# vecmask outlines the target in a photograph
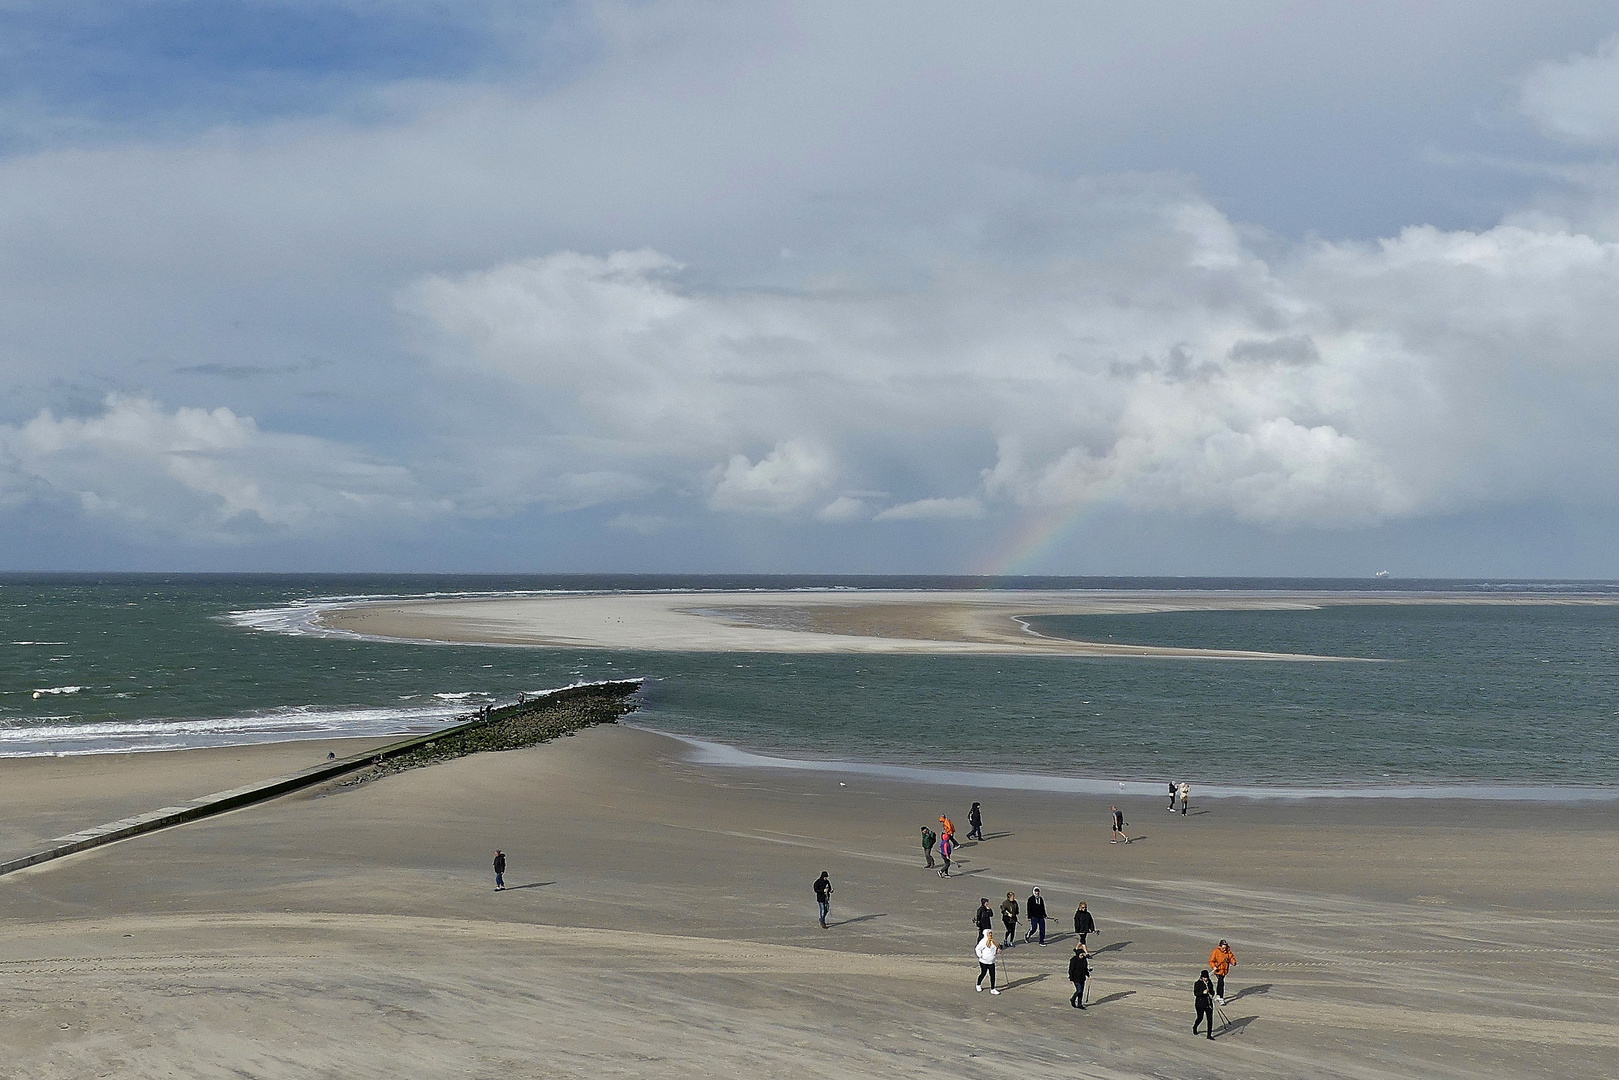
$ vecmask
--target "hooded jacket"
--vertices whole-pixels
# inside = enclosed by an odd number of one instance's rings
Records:
[[[981,938],[975,949],[975,953],[979,961],[986,965],[994,965],[997,961],[999,949],[987,936]]]
[[[1046,918],[1046,912],[1043,898],[1038,894],[1031,893],[1027,901],[1025,910],[1029,920],[1042,919]]]
[[[1217,975],[1224,976],[1229,974],[1230,968],[1237,962],[1234,953],[1229,946],[1217,946],[1211,953],[1209,961],[1210,970]]]
[[[1083,952],[1077,951],[1070,958],[1068,968],[1068,975],[1069,981],[1076,983],[1082,982],[1088,977],[1089,971],[1088,957]]]
[[[1095,921],[1088,909],[1077,909],[1074,920],[1075,932],[1079,934],[1088,934],[1095,931]]]
[[[993,925],[993,914],[990,909],[981,905],[975,910],[974,919],[975,924],[980,931],[989,930]]]

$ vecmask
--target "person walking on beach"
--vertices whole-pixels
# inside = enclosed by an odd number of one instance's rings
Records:
[[[1207,1020],[1206,1031],[1208,1039],[1213,1039],[1212,1028],[1214,1016],[1212,998],[1212,988],[1209,981],[1209,971],[1204,969],[1194,986],[1194,1005],[1197,1012],[1192,1031],[1195,1036],[1200,1024]]]
[[[951,855],[955,847],[953,836],[949,833],[944,833],[940,836],[938,844],[940,856],[942,860],[942,867],[939,871],[939,876],[948,878],[951,864]]]
[[[1044,900],[1038,887],[1033,887],[1026,904],[1026,913],[1029,923],[1029,927],[1025,937],[1026,942],[1037,934],[1042,947],[1046,946],[1046,920],[1047,916]]]
[[[938,819],[941,825],[940,835],[950,837],[953,847],[957,845],[955,834],[956,830],[952,821],[946,816],[942,816]]]
[[[1168,809],[1172,814],[1175,810],[1177,794],[1177,783],[1171,780],[1168,784]]]
[[[1237,962],[1234,953],[1225,939],[1221,939],[1211,954],[1209,959],[1210,967],[1215,976],[1214,999],[1217,1004],[1224,1006],[1224,989],[1225,979],[1233,965]]]
[[[1183,816],[1187,815],[1190,787],[1188,782],[1182,781],[1179,786],[1180,811]]]
[[[977,802],[973,802],[969,811],[969,832],[966,838],[978,841],[983,841],[981,804]]]
[[[975,941],[979,939],[982,935],[992,929],[994,914],[990,906],[989,898],[981,898],[981,902],[973,917],[975,928]]]
[[[1000,911],[1005,931],[1004,939],[1006,948],[1013,948],[1015,941],[1015,930],[1020,914],[1020,909],[1018,901],[1014,892],[1008,892],[1000,907]]]
[[[495,891],[505,890],[504,875],[507,860],[503,852],[497,848],[494,854],[493,865],[495,880]]]
[[[979,962],[979,972],[976,987],[977,992],[982,992],[984,975],[988,974],[991,994],[997,995],[1001,993],[996,987],[996,966],[999,950],[994,938],[992,929],[985,929],[975,948],[975,952]]]
[[[1096,925],[1092,915],[1088,910],[1087,902],[1081,902],[1078,906],[1074,919],[1075,932],[1080,943],[1084,945],[1088,934],[1096,931]]]
[[[934,868],[936,864],[933,855],[933,848],[938,839],[937,835],[924,825],[921,829],[921,841],[926,862],[926,868]]]
[[[1076,1009],[1086,1009],[1083,997],[1085,985],[1089,972],[1088,953],[1083,943],[1076,943],[1074,955],[1069,959],[1068,977],[1075,989],[1069,1003]]]
[[[1123,812],[1115,805],[1112,809],[1112,838],[1109,843],[1118,843],[1122,841],[1127,844],[1131,841],[1125,833],[1125,824]]]
[[[830,908],[830,896],[834,890],[830,881],[828,872],[823,870],[819,878],[814,882],[813,889],[817,900],[820,926],[824,929],[828,927],[827,921]]]

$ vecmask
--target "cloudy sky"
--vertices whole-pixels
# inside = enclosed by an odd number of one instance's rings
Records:
[[[497,0],[0,0],[0,569],[732,571],[1619,577],[1619,21],[1610,4],[1378,3],[735,4],[697,0],[547,4]]]

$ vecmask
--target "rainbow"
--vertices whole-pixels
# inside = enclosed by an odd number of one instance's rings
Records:
[[[1046,557],[1074,532],[1085,516],[1085,506],[1080,506],[1032,514],[1021,521],[1012,535],[1011,541],[999,555],[989,561],[979,572],[987,576],[1012,576],[1051,571],[1041,569]]]

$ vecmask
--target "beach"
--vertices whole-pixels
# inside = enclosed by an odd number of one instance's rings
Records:
[[[473,756],[356,785],[324,787],[0,877],[0,1020],[8,1035],[1,1076],[383,1077],[805,1075],[1430,1077],[1608,1076],[1619,1044],[1611,966],[1619,953],[1619,841],[1610,804],[1370,800],[1193,800],[1191,816],[1169,815],[1160,796],[1122,802],[1136,843],[1109,845],[1106,799],[1053,793],[993,791],[861,776],[692,764],[682,742],[619,724],[524,750]],[[324,759],[324,745],[303,743],[206,751],[0,762],[0,810],[53,828],[91,825],[81,799],[92,786],[108,808],[199,793]],[[1000,997],[972,993],[971,913],[978,900],[1039,884],[1049,901],[1054,941],[1005,954]],[[1219,937],[1229,938],[1239,959],[1227,986],[1229,1030],[1213,1043],[1191,1037],[1191,984]],[[918,828],[947,812],[962,826],[971,800],[984,800],[986,843],[966,845],[952,880],[922,869]],[[1074,907],[1083,898],[1099,921],[1091,1010],[1070,1010],[1064,974]],[[824,868],[835,883],[831,930],[816,926],[810,882]],[[494,893],[489,863],[497,845],[509,853],[508,891]]]
[[[1036,633],[1024,620],[1038,616],[1138,614],[1203,611],[1297,611],[1347,605],[1614,604],[1616,597],[1560,594],[1482,596],[1471,593],[1238,592],[1218,591],[946,591],[877,589],[866,591],[664,592],[379,601],[334,605],[314,613],[316,626],[328,632],[387,640],[670,651],[821,654],[1029,655],[1322,661],[1360,658],[1236,649],[1170,647],[1057,638]]]

